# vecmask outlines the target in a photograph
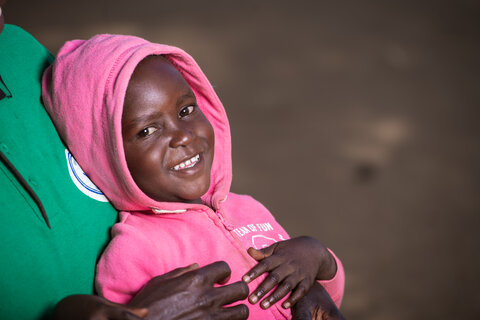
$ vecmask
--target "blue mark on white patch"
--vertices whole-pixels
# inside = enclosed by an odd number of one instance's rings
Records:
[[[96,200],[103,202],[108,202],[108,200],[95,184],[91,181],[83,171],[71,153],[66,149],[65,151],[69,173],[72,180],[79,190],[89,197]]]

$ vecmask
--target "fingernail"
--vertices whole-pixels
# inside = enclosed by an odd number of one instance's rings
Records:
[[[251,279],[250,276],[246,275],[244,275],[242,279],[244,279],[242,280],[248,283],[252,280]]]
[[[284,302],[283,304],[283,308],[287,309],[290,308],[291,304],[288,302]]]
[[[262,303],[262,307],[265,309],[266,309],[270,306],[270,302],[266,300],[265,299]]]
[[[255,295],[251,295],[249,298],[250,302],[254,304],[255,303],[258,301],[258,297]]]

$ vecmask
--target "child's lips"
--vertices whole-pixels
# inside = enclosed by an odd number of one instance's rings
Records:
[[[196,155],[176,165],[172,168],[175,171],[179,171],[194,167],[200,160],[200,154],[196,154]]]

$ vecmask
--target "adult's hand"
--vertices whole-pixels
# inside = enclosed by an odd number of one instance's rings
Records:
[[[214,287],[214,284],[227,281],[231,270],[225,262],[216,262],[200,269],[196,264],[188,267],[176,269],[166,274],[151,279],[146,285],[132,300],[128,305],[115,304],[103,298],[90,295],[73,295],[62,300],[55,309],[53,320],[64,319],[119,320],[160,319],[164,320],[185,319],[222,319],[237,320],[248,319],[248,308],[243,304],[225,308],[223,306],[246,298],[248,294],[248,286],[243,282],[239,282],[225,286]]]
[[[119,304],[113,303],[101,297],[93,295],[72,295],[65,298],[57,304],[52,317],[55,320],[65,320],[63,319],[79,320],[139,320],[144,318],[148,313],[148,309],[143,308],[137,309],[132,308]]]
[[[307,294],[292,307],[292,320],[345,320],[345,319],[327,292],[319,283],[315,283]]]
[[[177,269],[169,273],[152,279],[129,303],[129,307],[136,309],[148,308],[148,314],[145,319],[186,319],[222,319],[235,320],[248,319],[248,307],[243,304],[225,308],[224,306],[246,298],[248,294],[248,287],[246,283],[241,281],[226,286],[214,287],[215,283],[223,283],[227,281],[231,272],[227,262],[216,262],[201,268],[187,272],[181,269]]]

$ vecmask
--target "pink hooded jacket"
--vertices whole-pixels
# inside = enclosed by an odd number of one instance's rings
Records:
[[[61,48],[54,64],[45,71],[42,85],[44,103],[59,133],[84,171],[120,212],[120,221],[112,229],[112,238],[97,267],[97,288],[100,294],[115,302],[126,303],[153,277],[196,262],[201,266],[220,260],[226,261],[233,271],[229,283],[239,281],[244,274],[257,263],[246,252],[248,247],[263,248],[275,242],[288,239],[288,235],[264,206],[249,196],[233,194],[229,192],[232,177],[230,128],[224,108],[211,85],[193,58],[180,49],[165,45],[155,44],[133,36],[98,35],[88,40],[76,40],[68,42]],[[203,204],[192,204],[154,201],[138,188],[128,170],[123,147],[121,120],[126,90],[131,76],[138,63],[148,55],[163,55],[177,68],[193,90],[199,106],[214,128],[215,138],[214,160],[212,166],[210,188],[202,198]],[[335,256],[338,271],[333,279],[321,282],[338,306],[342,300],[344,284],[344,272],[341,262]],[[291,317],[290,310],[283,309],[279,303],[267,310],[262,310],[258,303],[252,306],[247,302],[250,308],[250,319],[283,319]],[[249,284],[251,292],[266,276],[262,276]]]

